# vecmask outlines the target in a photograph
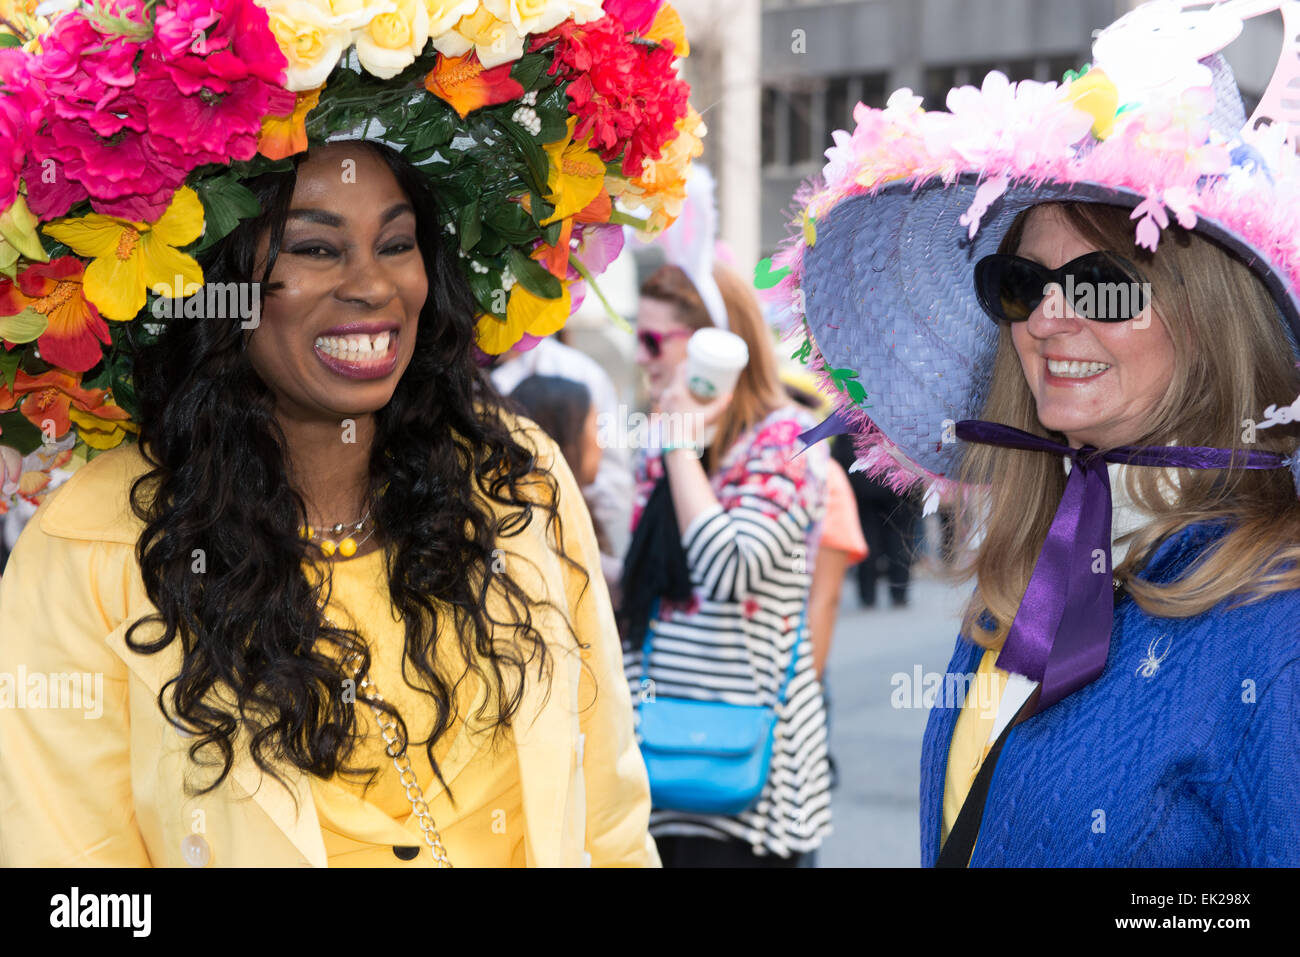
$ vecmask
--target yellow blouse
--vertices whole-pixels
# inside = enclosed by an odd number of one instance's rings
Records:
[[[500,733],[496,744],[473,717],[487,697],[479,678],[469,673],[456,689],[453,723],[434,747],[434,754],[452,795],[438,782],[421,739],[433,725],[434,701],[409,685],[402,677],[404,629],[390,606],[382,549],[359,558],[333,563],[329,617],[340,626],[356,628],[366,641],[372,657],[371,677],[383,698],[399,710],[411,738],[407,753],[453,866],[502,867],[525,865],[521,780],[516,750],[507,730]],[[328,780],[311,777],[311,788],[330,867],[431,867],[435,865],[392,760],[386,753],[372,712],[359,689],[355,689],[358,723],[365,736],[350,763],[354,766],[379,768],[375,782],[367,787],[366,777],[335,776]],[[445,621],[441,619],[438,652],[445,676],[464,674],[464,661]],[[419,847],[419,853],[409,861],[398,857],[393,847]]]
[[[994,726],[1002,694],[1009,674],[995,665],[999,652],[989,649],[983,655],[973,683],[956,722],[949,750],[945,783],[941,832],[941,847],[951,830],[982,764],[991,749],[990,734]]]

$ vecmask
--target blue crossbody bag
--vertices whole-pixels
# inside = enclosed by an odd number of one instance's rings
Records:
[[[694,813],[734,816],[751,808],[758,800],[769,774],[777,715],[773,707],[706,702],[646,694],[654,628],[647,627],[642,653],[642,692],[637,710],[637,736],[650,781],[652,807]],[[796,639],[777,700],[783,704],[795,667],[806,624],[806,602]],[[657,619],[659,603],[656,599],[650,621]]]

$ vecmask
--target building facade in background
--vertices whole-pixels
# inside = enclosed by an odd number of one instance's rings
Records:
[[[853,128],[852,111],[858,101],[880,108],[891,91],[907,86],[923,97],[925,109],[943,109],[946,92],[955,85],[979,84],[988,72],[997,69],[1013,80],[1056,80],[1089,60],[1093,33],[1138,4],[1132,0],[840,0],[762,0],[761,77],[761,255],[768,255],[785,235],[792,194],[802,181],[822,170],[833,130]],[[1252,20],[1226,54],[1246,95],[1248,113],[1266,84],[1281,47],[1281,17],[1275,13]]]
[[[923,97],[926,109],[942,109],[946,92],[955,85],[980,83],[989,70],[1000,70],[1012,79],[1057,80],[1089,59],[1092,32],[1115,19],[1117,0],[853,0],[815,3],[798,0],[763,0],[761,71],[762,171],[761,246],[767,255],[785,235],[790,200],[799,183],[822,170],[833,130],[852,128],[852,109],[858,101],[881,108],[890,92],[906,86]]]

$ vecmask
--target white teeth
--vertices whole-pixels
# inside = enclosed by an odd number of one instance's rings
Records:
[[[1098,374],[1110,368],[1110,364],[1100,362],[1049,360],[1047,362],[1049,372],[1053,375],[1066,378],[1087,378]]]
[[[388,330],[372,337],[365,334],[352,334],[345,336],[324,336],[316,338],[314,342],[315,348],[329,357],[353,361],[372,361],[386,356],[392,343],[392,334]]]

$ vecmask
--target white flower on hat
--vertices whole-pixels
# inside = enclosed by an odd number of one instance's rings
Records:
[[[452,30],[460,19],[475,12],[479,6],[478,0],[424,0],[429,20],[429,34],[433,37],[438,37]],[[468,44],[463,52],[468,51]],[[459,54],[444,54],[448,55],[461,55]]]
[[[521,36],[546,32],[559,24],[569,17],[570,0],[483,0],[483,6],[498,20],[509,22]]]
[[[569,5],[571,18],[578,24],[584,24],[601,18],[606,14],[603,10],[603,0],[571,0]]]
[[[473,48],[482,66],[487,69],[518,59],[524,53],[524,38],[510,22],[498,19],[485,7],[480,7],[473,13],[460,19],[454,29],[433,38],[434,47],[446,57],[460,57]]]
[[[390,11],[395,7],[389,2],[374,3],[367,7],[345,5],[345,0],[333,5],[327,0],[257,0],[258,5],[267,11],[269,26],[288,62],[286,88],[295,92],[314,89],[323,84],[343,54],[352,43],[354,31],[364,26],[377,14]]]
[[[391,78],[411,64],[422,52],[429,38],[429,22],[424,0],[397,0],[397,7],[394,11],[377,15],[356,36],[356,51],[361,65],[370,74],[383,79]]]
[[[900,119],[915,113],[919,110],[923,101],[923,97],[914,95],[911,88],[904,87],[897,90],[889,96],[884,111],[887,116]]]

